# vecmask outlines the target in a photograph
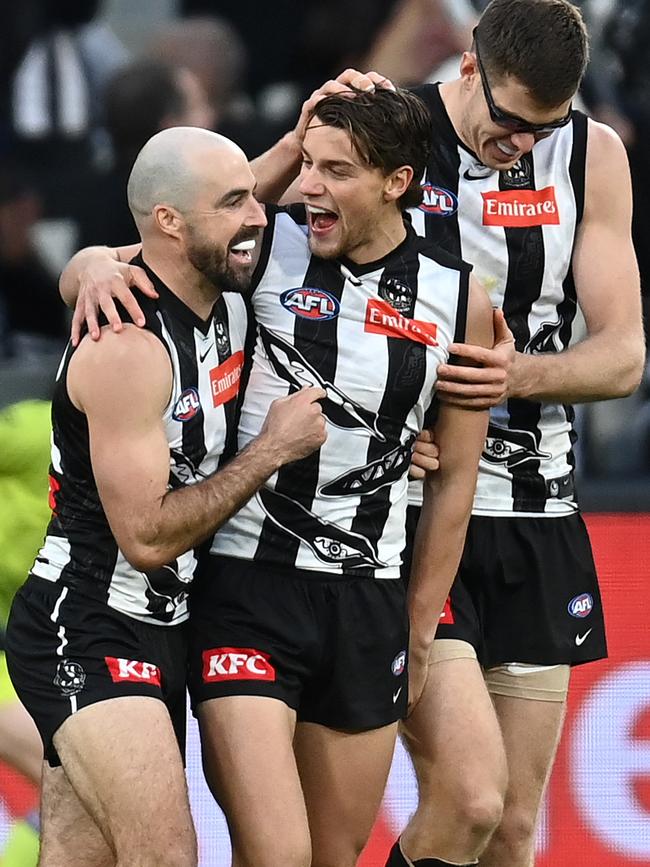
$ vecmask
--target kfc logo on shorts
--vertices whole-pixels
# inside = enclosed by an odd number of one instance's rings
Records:
[[[213,404],[215,408],[226,403],[236,397],[239,391],[241,375],[244,361],[244,351],[239,350],[223,363],[209,371]]]
[[[571,600],[568,605],[568,611],[571,616],[578,618],[585,618],[590,614],[593,608],[593,597],[588,593],[582,593]]]
[[[224,682],[242,680],[260,680],[272,682],[276,680],[276,670],[270,662],[270,655],[252,648],[221,647],[204,651],[202,655],[203,661],[203,683]]]
[[[444,188],[427,183],[422,186],[423,196],[423,200],[419,207],[419,209],[430,215],[437,216],[448,217],[452,215],[457,211],[458,205],[458,199],[452,192]]]
[[[288,311],[299,317],[320,321],[334,318],[339,315],[340,305],[338,300],[331,292],[321,289],[306,287],[288,289],[280,297],[280,302]]]
[[[393,661],[391,665],[391,670],[394,676],[398,676],[402,674],[405,668],[406,662],[406,651],[400,651]]]
[[[455,621],[451,604],[451,598],[447,596],[447,599],[440,615],[439,622],[450,625],[455,623]]]
[[[157,686],[161,686],[160,671],[158,667],[150,663],[111,657],[104,658],[114,683],[126,681],[140,683],[146,683]]]
[[[368,333],[380,334],[389,337],[412,340],[433,347],[438,346],[437,337],[437,324],[413,319],[407,317],[397,311],[387,302],[380,299],[370,298],[367,304],[364,330]]]
[[[481,193],[483,200],[483,225],[488,226],[513,227],[528,227],[542,225],[560,225],[560,219],[554,187],[550,186],[540,190],[516,190]]]

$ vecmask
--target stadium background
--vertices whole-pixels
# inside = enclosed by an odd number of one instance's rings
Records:
[[[650,864],[650,589],[647,576],[650,552],[650,407],[647,377],[638,394],[630,399],[580,408],[579,484],[601,576],[611,658],[575,671],[566,727],[548,794],[538,844],[538,867],[617,867]],[[411,26],[419,14],[438,16],[431,38],[437,39],[440,48],[422,61],[432,66],[425,76],[434,79],[455,73],[455,54],[466,41],[471,19],[482,3],[468,0],[349,0],[345,3],[304,2],[298,15],[296,3],[247,3],[245,14],[257,13],[258,27],[241,27],[244,5],[225,0],[107,0],[95,3],[78,0],[69,8],[97,7],[89,20],[115,71],[138,58],[157,27],[190,13],[223,15],[238,31],[238,81],[233,83],[222,129],[247,140],[251,157],[284,130],[304,93],[352,58],[362,67],[364,59],[392,61],[385,48],[397,31],[402,48],[410,36],[402,11],[411,14]],[[0,407],[25,397],[47,397],[65,327],[51,328],[53,312],[43,292],[55,297],[55,273],[84,235],[83,213],[51,206],[52,189],[40,188],[37,158],[24,186],[41,198],[37,212],[27,221],[30,248],[49,273],[49,283],[40,286],[27,305],[35,326],[12,320],[12,273],[4,244],[8,220],[24,216],[20,189],[6,181],[6,170],[22,153],[34,153],[31,141],[22,152],[12,132],[10,81],[0,97]],[[640,10],[650,21],[650,3],[643,0],[594,0],[583,3],[595,36],[594,59],[584,95],[587,107],[604,117],[603,100],[613,113],[608,117],[625,137],[624,120],[637,123],[636,136],[628,139],[635,178],[634,148],[649,129],[611,87],[603,84],[616,58],[616,40],[606,38],[612,18],[625,22],[629,10]],[[203,783],[195,728],[192,722],[187,762],[193,809],[199,833],[202,867],[220,867],[230,862],[226,828]],[[415,789],[408,762],[401,748],[396,755],[380,819],[360,867],[381,867],[388,847],[414,807]],[[28,813],[37,803],[37,793],[8,768],[0,766],[0,853],[14,819]],[[349,23],[337,57],[313,51],[308,65],[285,23],[295,17],[309,46],[319,46]],[[64,177],[69,168],[66,147],[79,142],[53,122],[44,169],[50,176],[57,172],[47,160],[56,153]],[[97,163],[109,160],[100,111],[88,114],[88,134]],[[637,219],[637,248],[641,254],[650,249],[650,236],[643,220]],[[298,75],[290,64],[301,59],[304,74]],[[314,40],[314,28],[320,20],[322,41]],[[643,200],[637,195],[637,212],[643,214]],[[41,0],[37,7],[57,6]]]

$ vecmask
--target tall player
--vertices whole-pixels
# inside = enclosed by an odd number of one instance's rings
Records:
[[[119,335],[108,329],[99,343],[87,338],[64,354],[54,395],[51,500],[53,512],[44,544],[13,605],[7,629],[7,661],[16,690],[38,726],[45,749],[42,783],[42,867],[61,865],[197,865],[197,855],[183,768],[187,647],[187,596],[197,563],[196,549],[278,468],[311,452],[325,440],[324,419],[316,400],[325,396],[324,388],[307,388],[271,406],[249,446],[224,466],[236,428],[236,406],[247,325],[242,291],[250,284],[252,239],[267,221],[253,194],[255,181],[243,153],[229,140],[205,130],[178,128],[159,133],[140,151],[128,183],[129,204],[142,238],[141,264],[157,288],[158,298],[145,306],[145,329],[126,325]]]
[[[501,403],[492,412],[462,564],[435,641],[426,688],[404,731],[418,775],[420,804],[388,861],[392,867],[477,863],[485,867],[530,867],[534,858],[534,840],[541,800],[554,758],[564,718],[570,667],[606,655],[603,614],[588,536],[575,500],[572,403],[628,395],[640,381],[644,352],[638,272],[630,236],[631,202],[630,177],[623,145],[612,131],[571,108],[587,62],[587,35],[578,9],[564,0],[493,0],[479,21],[471,50],[463,55],[459,80],[418,90],[432,113],[436,136],[426,175],[425,202],[413,216],[416,230],[473,264],[475,273],[504,312],[518,349]],[[456,405],[481,406],[495,397],[494,383],[480,383],[491,371],[445,366],[439,370],[438,394]],[[498,355],[452,346],[455,354],[491,367]],[[584,314],[588,336],[570,347],[577,306]]]
[[[430,119],[419,99],[407,93],[381,90],[366,95],[329,97],[316,105],[305,135],[300,188],[306,207],[269,211],[252,297],[259,333],[240,421],[240,446],[254,437],[270,401],[308,384],[323,386],[329,439],[316,455],[274,475],[257,497],[216,535],[209,567],[193,593],[191,690],[201,728],[206,772],[211,788],[228,816],[237,865],[307,865],[353,867],[371,829],[385,785],[399,719],[406,711],[407,612],[400,573],[411,447],[431,404],[437,369],[454,338],[492,346],[492,314],[488,299],[459,260],[443,255],[404,223],[403,209],[422,201],[420,181],[432,135]],[[422,688],[439,613],[460,557],[486,423],[485,413],[449,406],[440,409],[435,428],[444,469],[428,478],[409,595],[411,629],[409,685],[413,702]]]

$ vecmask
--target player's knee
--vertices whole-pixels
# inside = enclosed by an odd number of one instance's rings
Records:
[[[311,862],[311,867],[355,867],[367,841],[364,837],[359,839],[341,840],[331,840],[336,845],[330,846],[323,850],[314,849]]]
[[[234,862],[243,867],[311,867],[312,863],[311,842],[307,839],[303,840],[287,838],[283,839],[279,834],[271,845],[265,846],[262,852],[256,847],[248,851],[239,847],[235,844],[234,848],[236,857]]]
[[[198,853],[196,837],[193,830],[183,829],[174,834],[164,833],[154,836],[148,836],[146,841],[133,841],[129,844],[118,847],[117,867],[198,867]]]
[[[471,831],[472,836],[479,838],[490,837],[501,821],[504,808],[503,796],[496,790],[474,793],[461,803],[457,803],[458,817],[462,825]]]
[[[494,834],[493,841],[497,844],[506,852],[511,853],[513,857],[530,846],[535,834],[536,826],[536,816],[522,808],[515,806],[511,806],[504,811],[502,819]]]

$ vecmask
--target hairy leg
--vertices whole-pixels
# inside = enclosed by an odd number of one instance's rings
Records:
[[[295,712],[275,698],[252,696],[230,696],[202,702],[198,709],[205,772],[209,787],[226,815],[232,839],[234,867],[310,867],[311,849],[306,810],[292,746],[295,727]]]

